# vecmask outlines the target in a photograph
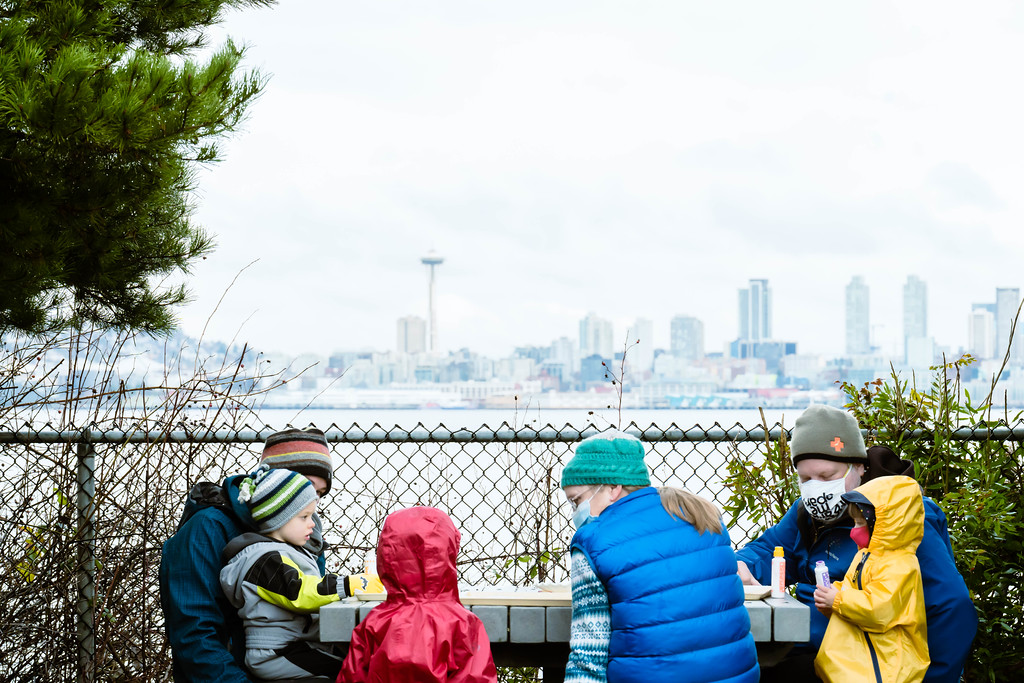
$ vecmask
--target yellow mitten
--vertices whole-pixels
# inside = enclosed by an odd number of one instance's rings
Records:
[[[345,583],[346,593],[350,596],[360,594],[377,594],[385,592],[383,585],[378,575],[365,573],[350,575],[345,577]]]

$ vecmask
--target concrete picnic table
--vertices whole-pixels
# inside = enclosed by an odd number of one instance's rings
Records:
[[[571,618],[571,599],[568,593],[464,591],[459,594],[463,604],[481,619],[489,637],[496,666],[537,667],[544,669],[545,681],[562,682],[569,653],[569,634]],[[810,628],[810,608],[787,595],[776,599],[769,597],[745,602],[751,623],[751,629],[758,651],[759,662],[764,666],[774,665],[794,644],[808,641]],[[344,601],[322,607],[320,611],[320,641],[346,644],[350,642],[353,629],[380,601],[365,600],[357,602]]]

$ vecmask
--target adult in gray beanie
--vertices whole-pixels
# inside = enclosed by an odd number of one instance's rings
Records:
[[[808,407],[796,421],[789,444],[793,463],[795,467],[802,461],[811,458],[835,462],[857,464],[863,466],[867,465],[867,453],[860,427],[856,420],[849,412],[829,406],[816,404]]]
[[[789,443],[792,461],[798,475],[801,495],[780,522],[737,551],[739,576],[747,584],[769,584],[771,559],[776,546],[782,547],[786,561],[786,584],[796,584],[796,598],[811,608],[811,630],[809,643],[797,645],[776,667],[762,666],[762,681],[817,681],[813,663],[829,620],[814,607],[815,564],[824,560],[833,581],[843,580],[858,547],[849,535],[854,525],[840,496],[863,484],[869,465],[872,477],[888,474],[902,463],[894,454],[876,467],[866,448],[860,425],[850,412],[826,405],[811,405],[797,418]],[[924,680],[928,683],[954,683],[958,680],[976,631],[977,616],[965,584],[956,567],[949,541],[944,513],[932,499],[925,497],[925,532],[917,551],[923,579],[931,664]]]

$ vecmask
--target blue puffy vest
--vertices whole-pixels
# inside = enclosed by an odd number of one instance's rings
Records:
[[[759,670],[741,583],[736,572],[736,559],[727,534],[698,533],[691,524],[669,515],[662,507],[657,489],[645,487],[610,505],[597,519],[578,530],[572,541],[572,548],[584,552],[608,593],[611,610],[611,634],[608,683],[671,681],[706,683],[721,681],[758,682]]]

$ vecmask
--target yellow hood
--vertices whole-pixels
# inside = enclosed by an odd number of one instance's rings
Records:
[[[915,480],[906,476],[896,475],[877,478],[857,488],[844,496],[844,500],[855,502],[862,498],[873,507],[875,516],[874,526],[867,550],[873,552],[901,549],[914,553],[923,538],[925,514],[921,488]]]

